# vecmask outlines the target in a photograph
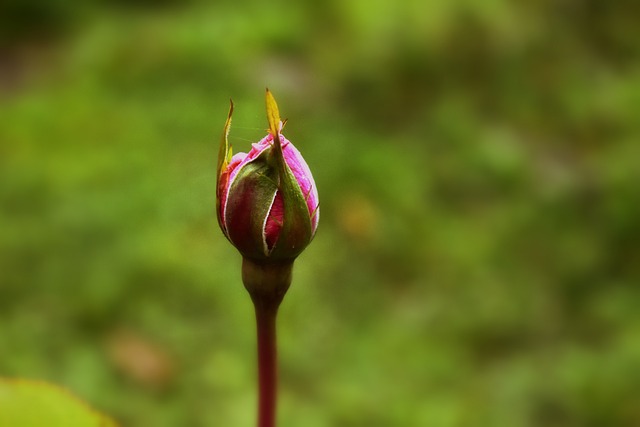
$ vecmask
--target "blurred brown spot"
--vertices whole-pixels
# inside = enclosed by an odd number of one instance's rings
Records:
[[[376,208],[370,200],[361,194],[355,193],[351,193],[343,196],[340,204],[341,208],[338,218],[339,225],[342,230],[348,237],[361,242],[366,242],[370,241],[377,229],[378,217],[378,213]]]
[[[174,363],[166,350],[157,344],[152,342],[147,338],[131,330],[123,329],[114,332],[108,339],[107,348],[109,358],[115,367],[127,377],[143,387],[156,390],[161,390],[168,387],[174,376]]]

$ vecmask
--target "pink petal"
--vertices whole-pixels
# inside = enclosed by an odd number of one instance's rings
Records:
[[[295,177],[300,186],[302,192],[306,198],[307,206],[309,210],[309,214],[312,215],[312,228],[315,233],[319,217],[318,200],[317,188],[310,170],[306,162],[300,153],[291,142],[281,135],[281,139],[283,146],[283,153],[285,160]]]
[[[284,208],[284,204],[281,192],[277,191],[275,197],[275,198],[266,220],[265,227],[265,240],[269,251],[273,248],[280,234],[283,224]]]
[[[291,170],[298,183],[305,198],[312,221],[312,229],[314,233],[317,227],[319,216],[317,188],[310,170],[305,160],[293,144],[282,135],[280,135],[285,161]],[[219,189],[221,202],[220,207],[223,219],[225,218],[226,204],[229,190],[240,169],[246,164],[254,160],[273,144],[273,135],[269,134],[258,142],[251,145],[252,149],[247,153],[238,153],[233,156],[228,166],[222,174]],[[273,248],[278,238],[282,227],[284,210],[283,200],[279,191],[275,198],[268,216],[265,222],[265,239],[268,249]]]

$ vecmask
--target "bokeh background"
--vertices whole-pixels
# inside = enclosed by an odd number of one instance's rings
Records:
[[[321,197],[321,222],[315,241],[296,262],[294,283],[280,311],[281,403],[281,427],[417,426],[445,427],[640,426],[640,7],[635,2],[586,0],[283,1],[70,1],[4,0],[0,14],[0,376],[43,379],[63,385],[128,426],[251,426],[255,417],[254,319],[250,301],[240,281],[240,257],[219,232],[214,211],[216,154],[230,96],[237,103],[230,139],[238,152],[265,135],[264,88],[272,89],[288,122],[286,134],[304,154],[315,175]]]

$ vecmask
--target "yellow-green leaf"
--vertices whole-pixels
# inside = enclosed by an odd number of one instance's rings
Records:
[[[36,381],[15,379],[0,379],[0,426],[15,427],[117,427],[112,420],[96,411],[64,389],[48,383]]]

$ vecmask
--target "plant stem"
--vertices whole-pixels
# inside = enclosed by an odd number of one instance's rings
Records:
[[[276,415],[277,389],[277,358],[276,335],[276,321],[278,304],[273,304],[268,301],[259,301],[254,303],[255,307],[257,330],[258,374],[259,397],[258,400],[258,427],[275,427]]]
[[[276,427],[277,380],[277,362],[276,325],[277,311],[290,285],[293,261],[275,262],[264,262],[243,258],[242,273],[243,282],[252,299],[255,309],[257,332],[258,373],[258,427]]]

